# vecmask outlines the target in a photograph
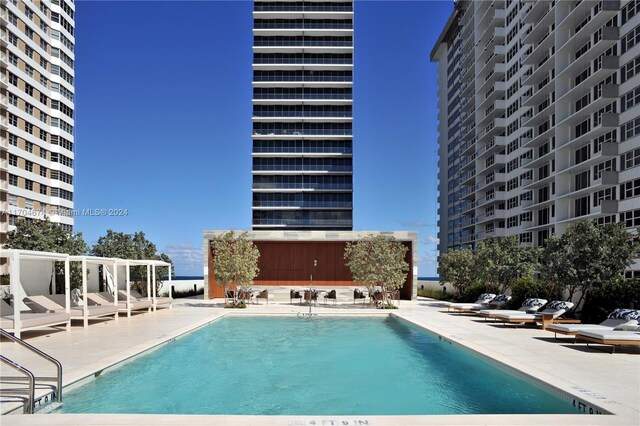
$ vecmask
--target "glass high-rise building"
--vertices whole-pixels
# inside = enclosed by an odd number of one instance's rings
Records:
[[[256,230],[291,229],[351,230],[353,205],[352,120],[353,50],[353,1],[268,1],[254,0],[253,50],[252,227]]]

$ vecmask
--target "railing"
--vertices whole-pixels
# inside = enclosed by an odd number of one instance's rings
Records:
[[[352,135],[352,129],[309,129],[291,130],[275,129],[273,130],[254,130],[252,135],[259,136],[289,135],[297,136],[312,135],[327,135],[350,136]]]
[[[323,147],[319,146],[301,147],[273,147],[275,146],[260,147],[258,146],[253,148],[253,153],[286,153],[290,154],[305,153],[320,154],[324,153],[345,154],[352,154],[353,150],[349,147]]]
[[[258,57],[254,58],[254,64],[353,64],[353,58],[328,58],[324,57],[316,58],[295,58],[297,57],[289,58],[284,57],[276,58],[263,58]]]
[[[42,358],[50,362],[56,366],[56,376],[54,377],[45,376],[41,377],[36,377],[31,374],[30,378],[27,376],[30,382],[31,407],[29,413],[33,412],[34,396],[35,379],[47,382],[55,382],[55,385],[52,385],[53,390],[53,394],[58,402],[62,402],[62,364],[57,360],[51,356],[34,347],[21,339],[16,337],[2,329],[0,329],[0,335],[16,343]],[[3,377],[3,379],[15,379],[17,378]],[[7,359],[3,357],[2,361],[6,362]],[[29,371],[21,367],[20,371],[24,370]],[[17,364],[13,363],[13,367],[17,366]],[[13,361],[7,360],[11,363]]]
[[[314,99],[327,100],[333,99],[340,100],[352,100],[353,96],[351,93],[339,94],[328,94],[320,93],[316,94],[310,93],[282,93],[254,93],[253,98],[256,99],[274,99],[279,100],[302,99],[306,99],[310,100]]]
[[[287,23],[279,22],[281,23],[265,22],[267,23],[254,22],[254,29],[353,29],[353,24],[320,23],[316,24],[308,23]]]
[[[352,208],[353,204],[350,202],[320,202],[298,201],[258,201],[253,204],[253,206],[258,208],[263,207],[298,207],[321,208]]]
[[[258,183],[253,185],[253,189],[303,189],[326,190],[353,190],[353,184],[304,184],[300,183],[286,184],[271,183],[271,184]]]
[[[298,117],[321,118],[352,118],[352,111],[256,111],[253,116],[256,117],[266,118],[269,117]]]
[[[289,165],[291,164],[273,165],[264,165],[258,164],[253,166],[253,171],[325,171],[352,172],[353,170],[352,165],[330,165],[326,164],[322,165],[301,165],[297,164]]]
[[[257,82],[263,81],[286,82],[308,82],[312,81],[319,82],[351,82],[354,78],[350,75],[342,76],[320,75],[293,75],[295,76],[279,75],[274,76],[268,75],[254,75],[253,80]]]
[[[24,411],[27,414],[33,414],[35,402],[35,376],[28,370],[7,358],[1,355],[0,356],[0,362],[1,362],[18,371],[24,374],[28,382],[28,389],[4,389],[0,390],[0,395],[9,395],[14,396],[26,394],[27,396],[27,403],[25,404]]]
[[[274,11],[277,12],[283,11],[292,12],[313,12],[317,11],[324,12],[353,12],[353,5],[348,5],[343,6],[337,5],[332,6],[330,5],[302,5],[298,4],[286,5],[282,4],[278,5],[262,5],[259,3],[255,3],[254,12]]]
[[[321,47],[325,46],[334,47],[353,47],[353,41],[301,41],[293,40],[289,41],[281,40],[256,40],[253,45],[257,47]]]

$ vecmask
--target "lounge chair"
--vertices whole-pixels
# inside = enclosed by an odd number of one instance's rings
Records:
[[[366,298],[367,297],[365,293],[360,290],[356,288],[353,293],[354,303],[355,304],[357,300],[363,300],[363,303]]]
[[[170,308],[173,302],[173,298],[169,297],[156,296],[151,298],[155,310],[156,308],[166,307]],[[131,296],[139,300],[147,300],[147,298],[141,294],[136,290],[130,290]]]
[[[335,289],[332,290],[324,295],[325,303],[326,305],[328,302],[328,300],[333,300],[334,304],[336,304],[337,300],[337,294]]]
[[[56,295],[39,295],[29,296],[24,299],[24,303],[34,312],[46,312],[65,313],[65,294],[58,294]],[[112,315],[117,319],[118,308],[113,305],[87,305],[88,319],[94,319]],[[84,306],[80,306],[72,301],[72,304],[70,308],[71,320],[79,320],[84,319]]]
[[[132,311],[143,310],[151,310],[152,302],[148,300],[142,300],[132,299],[128,305],[126,299],[119,292],[118,297],[118,312],[128,312],[129,306]],[[89,302],[101,306],[114,306],[114,296],[109,292],[102,292],[98,293],[88,293],[87,298]]]
[[[496,295],[491,293],[482,293],[474,303],[452,303],[447,306],[448,310],[452,309],[458,311],[467,311],[480,310],[488,307],[490,302],[495,299]]]
[[[516,325],[516,326],[527,323],[542,323],[542,328],[544,329],[553,322],[561,322],[576,323],[580,320],[568,319],[561,319],[560,317],[567,311],[571,309],[574,305],[573,303],[564,301],[553,301],[548,303],[542,312],[530,314],[521,312],[515,313],[504,313],[495,315],[495,319],[504,323],[511,323]]]
[[[481,310],[476,313],[477,315],[482,316],[486,318],[494,318],[499,315],[503,314],[514,313],[534,313],[538,311],[540,307],[544,306],[548,301],[545,299],[534,298],[530,298],[525,300],[520,308],[516,310],[487,309]]]
[[[640,315],[640,311],[628,309],[616,309],[611,312],[605,320],[599,324],[552,324],[547,327],[547,331],[554,332],[555,337],[559,334],[574,336],[578,333],[584,331],[591,331],[598,332],[613,331],[619,328],[623,330],[627,326],[637,326]]]
[[[269,296],[268,291],[269,290],[265,289],[261,291],[256,295],[256,303],[257,303],[259,299],[265,299],[268,306],[269,300]]]
[[[64,312],[60,313],[46,312],[35,312],[20,312],[20,331],[26,331],[36,329],[59,326],[65,326],[68,331],[69,329],[71,315]],[[10,332],[15,330],[14,312],[13,307],[3,300],[0,300],[0,328]]]
[[[597,331],[587,330],[581,331],[576,334],[576,342],[585,341],[589,347],[589,343],[593,343],[612,346],[611,352],[613,355],[616,346],[640,346],[640,327],[638,327],[638,331],[617,331],[613,330],[609,331],[603,331],[599,330]]]

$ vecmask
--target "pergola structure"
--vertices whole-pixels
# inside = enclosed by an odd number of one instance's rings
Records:
[[[157,308],[156,286],[150,284],[156,282],[156,267],[168,267],[168,279],[171,283],[172,264],[159,260],[138,260],[78,255],[73,256],[63,253],[44,252],[13,249],[3,249],[0,253],[0,258],[5,258],[9,260],[10,282],[10,292],[13,298],[14,334],[20,338],[21,324],[20,314],[22,310],[28,309],[23,300],[28,297],[21,279],[21,261],[64,262],[64,278],[65,310],[68,315],[71,311],[71,293],[70,270],[71,262],[81,262],[82,280],[81,293],[83,301],[82,310],[84,327],[88,326],[89,314],[87,295],[88,291],[89,276],[88,271],[89,265],[103,265],[102,273],[104,278],[108,267],[112,267],[114,272],[114,305],[118,306],[118,267],[122,266],[125,270],[125,288],[127,296],[126,304],[127,308],[127,316],[131,316],[131,289],[130,270],[131,266],[146,266],[147,288],[147,300],[152,301],[154,312]],[[169,284],[169,296],[172,297],[172,290]],[[115,318],[119,318],[116,313]]]

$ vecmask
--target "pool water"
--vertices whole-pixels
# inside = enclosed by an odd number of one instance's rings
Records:
[[[496,366],[485,359],[396,318],[363,318],[317,317],[310,319],[291,317],[234,317],[222,319],[191,333],[148,354],[105,373],[91,382],[65,394],[61,413],[237,414],[254,415],[352,415],[550,413],[576,413],[569,403]]]

